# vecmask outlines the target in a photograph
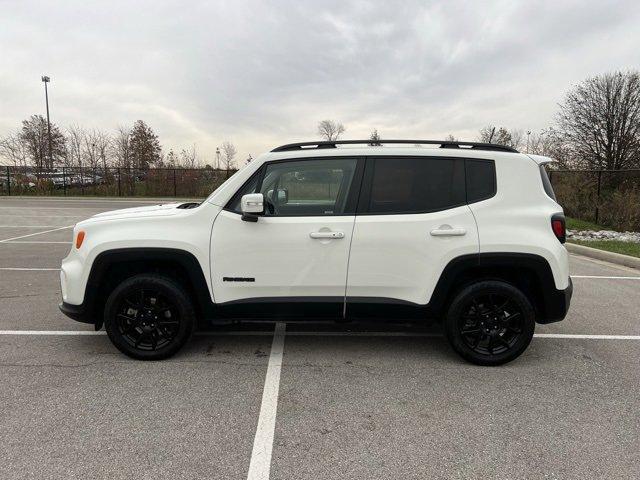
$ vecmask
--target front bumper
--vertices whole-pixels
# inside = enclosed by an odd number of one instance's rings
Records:
[[[59,305],[60,311],[68,317],[79,322],[93,324],[94,322],[87,313],[85,308],[83,304],[79,305],[75,305],[67,303],[63,301]]]
[[[563,290],[551,289],[543,293],[544,312],[540,312],[537,322],[542,324],[551,323],[563,320],[567,315],[570,305],[573,292],[573,284],[571,278],[569,278],[568,287]]]

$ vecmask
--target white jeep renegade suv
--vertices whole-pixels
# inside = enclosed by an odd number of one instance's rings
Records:
[[[550,159],[491,144],[432,141],[391,141],[370,147],[367,141],[314,142],[283,145],[260,157],[231,177],[202,203],[172,204],[119,210],[96,215],[74,226],[74,244],[61,269],[62,311],[71,318],[105,328],[114,345],[124,353],[138,359],[162,359],[176,353],[197,327],[233,320],[337,319],[408,318],[441,320],[452,347],[465,359],[481,365],[497,365],[514,359],[524,351],[532,339],[535,324],[563,320],[568,310],[572,291],[565,240],[564,218],[543,167]]]

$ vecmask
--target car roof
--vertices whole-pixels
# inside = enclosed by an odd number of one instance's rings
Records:
[[[271,152],[265,153],[258,158],[262,161],[270,161],[293,158],[330,158],[350,156],[405,156],[448,157],[491,159],[510,158],[520,158],[532,161],[527,155],[514,152],[507,152],[466,148],[443,148],[428,146],[380,146],[358,147],[338,145],[334,148],[317,148]]]

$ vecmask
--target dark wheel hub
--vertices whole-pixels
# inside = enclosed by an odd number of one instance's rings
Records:
[[[496,294],[480,295],[470,300],[463,310],[463,313],[458,324],[459,331],[465,344],[474,351],[486,355],[495,355],[503,353],[514,347],[523,332],[522,320],[523,313],[516,303],[508,296]]]
[[[153,351],[163,347],[170,343],[178,334],[180,322],[177,309],[170,299],[157,291],[140,289],[132,292],[124,297],[118,309],[117,320],[118,330],[125,340],[136,349]]]

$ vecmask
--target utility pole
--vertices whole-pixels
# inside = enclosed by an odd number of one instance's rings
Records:
[[[48,92],[47,85],[50,81],[50,76],[42,76],[41,79],[44,84],[45,88],[46,109],[47,117],[48,141],[49,167],[53,167],[52,149],[52,145],[50,123],[50,118],[48,98]]]

